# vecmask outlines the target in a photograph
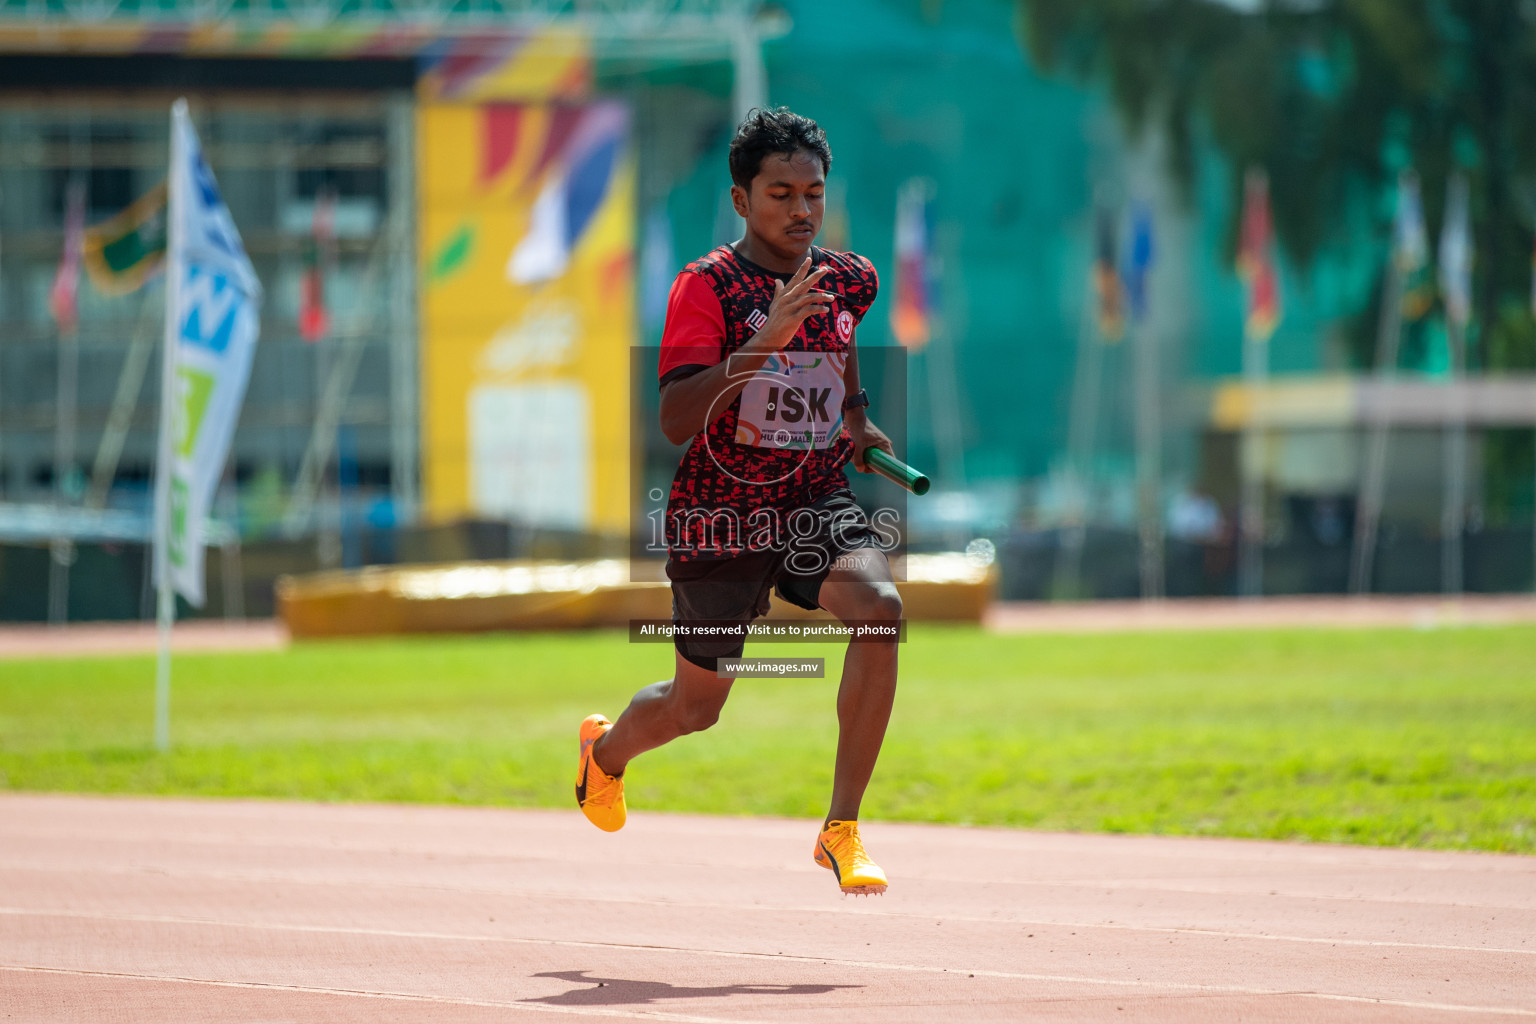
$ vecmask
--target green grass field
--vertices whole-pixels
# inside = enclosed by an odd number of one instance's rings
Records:
[[[1291,631],[996,637],[971,629],[917,625],[904,649],[897,712],[863,815],[872,818],[1094,830],[1261,837],[1536,852],[1536,629],[1525,627],[1434,631]],[[416,801],[571,807],[576,725],[591,710],[617,715],[635,687],[670,674],[670,648],[632,645],[618,632],[299,644],[285,652],[178,656],[170,755],[151,750],[153,662],[151,657],[0,662],[0,785],[9,789],[276,797],[339,801]],[[818,817],[825,811],[835,738],[834,677],[823,681],[740,681],[718,727],[645,756],[628,773],[631,814],[660,810]],[[840,649],[759,645],[748,654],[827,655],[831,677],[841,664]]]

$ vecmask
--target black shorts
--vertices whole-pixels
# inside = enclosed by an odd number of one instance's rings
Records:
[[[669,559],[666,569],[673,593],[673,622],[750,622],[770,611],[770,593],[776,589],[780,598],[810,611],[818,608],[819,589],[841,554],[877,545],[877,537],[851,491],[844,488],[786,516],[786,542],[774,550],[748,551],[734,557],[685,561]],[[675,647],[690,662],[713,672],[720,658],[740,658],[745,642],[736,636],[718,639],[676,638]]]

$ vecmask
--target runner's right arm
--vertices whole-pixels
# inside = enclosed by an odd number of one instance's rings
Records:
[[[660,420],[664,435],[674,444],[683,444],[702,430],[729,405],[773,353],[785,348],[795,336],[804,319],[828,311],[832,294],[814,289],[814,284],[831,268],[821,267],[811,271],[809,256],[787,284],[775,279],[775,296],[769,308],[765,325],[738,350],[723,361],[664,385],[661,391]]]

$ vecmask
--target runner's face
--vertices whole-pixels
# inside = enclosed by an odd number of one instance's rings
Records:
[[[750,182],[750,192],[734,186],[732,190],[737,212],[745,218],[747,232],[776,256],[787,259],[803,257],[809,250],[822,222],[824,211],[825,178],[819,157],[805,149],[790,155],[772,154],[763,159],[758,175]]]

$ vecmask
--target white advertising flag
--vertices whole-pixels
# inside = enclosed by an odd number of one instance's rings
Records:
[[[1473,256],[1469,207],[1469,188],[1466,175],[1457,171],[1448,180],[1446,207],[1439,248],[1439,267],[1440,285],[1447,317],[1464,329],[1470,320],[1471,308],[1471,283]]]
[[[258,333],[261,287],[203,153],[183,100],[173,106],[171,160],[166,334],[160,472],[169,478],[158,482],[157,530],[164,552],[156,571],[168,572],[171,585],[195,607],[204,603],[204,523],[223,470],[245,392]]]
[[[1406,274],[1411,274],[1426,266],[1428,259],[1428,243],[1423,214],[1419,179],[1411,169],[1399,173],[1396,212],[1393,231],[1393,250],[1399,269]]]

